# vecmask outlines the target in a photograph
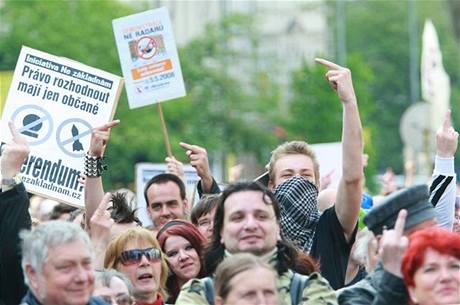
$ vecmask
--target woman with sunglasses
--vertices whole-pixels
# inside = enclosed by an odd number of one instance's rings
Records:
[[[157,237],[162,250],[166,257],[166,260],[170,268],[170,273],[166,285],[170,296],[167,302],[169,304],[174,304],[182,286],[184,284],[191,279],[196,278],[201,278],[203,274],[202,261],[202,252],[205,239],[195,226],[190,222],[183,220],[172,220],[165,224],[158,232]]]
[[[135,300],[134,305],[163,305],[164,301],[167,297],[166,288],[166,282],[168,274],[168,266],[162,254],[158,242],[150,231],[143,228],[135,228],[125,231],[109,243],[105,254],[104,267],[115,269],[126,275],[130,280],[133,286],[133,293]]]

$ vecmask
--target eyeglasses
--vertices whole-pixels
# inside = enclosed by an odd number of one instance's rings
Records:
[[[142,258],[142,256],[145,256],[149,262],[152,262],[157,261],[161,259],[161,250],[157,248],[153,248],[141,249],[135,249],[124,251],[120,255],[119,259],[122,264],[126,266],[132,265],[139,264]]]
[[[198,220],[198,226],[201,227],[211,227],[213,226],[213,222],[212,220],[204,219],[202,220]]]
[[[123,295],[119,295],[114,298],[113,298],[110,296],[106,295],[102,295],[98,296],[100,298],[105,302],[108,304],[125,305],[131,305],[133,304],[133,300],[132,297],[127,294],[121,294]],[[114,300],[115,302],[115,303],[113,302]]]

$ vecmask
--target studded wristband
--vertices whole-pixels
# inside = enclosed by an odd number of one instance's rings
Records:
[[[104,171],[106,171],[108,167],[106,163],[104,165],[105,157],[98,157],[92,156],[87,153],[85,156],[84,171],[84,172],[86,176],[91,178],[100,177]]]

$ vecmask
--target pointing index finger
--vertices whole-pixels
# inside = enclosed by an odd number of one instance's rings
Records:
[[[98,207],[95,212],[95,215],[102,215],[107,209],[108,205],[111,200],[112,195],[109,192],[105,194],[100,203]]]
[[[119,124],[120,122],[120,120],[114,120],[110,122],[109,122],[104,125],[104,128],[109,129]]]
[[[315,58],[315,62],[324,66],[328,68],[329,69],[333,69],[335,70],[342,69],[342,67],[330,61],[320,58]]]
[[[11,134],[13,138],[16,138],[20,136],[20,134],[16,129],[12,121],[9,121],[8,124]]]
[[[93,128],[93,131],[107,131],[113,127],[119,124],[120,122],[120,120],[115,120],[108,122],[103,125]]]
[[[185,149],[194,151],[196,150],[196,146],[194,145],[183,142],[181,142],[179,143],[181,147]]]
[[[452,126],[451,121],[451,111],[450,109],[446,112],[445,117],[443,123],[443,130],[447,131]]]

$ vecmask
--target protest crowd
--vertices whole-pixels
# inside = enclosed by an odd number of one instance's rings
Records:
[[[287,142],[273,148],[267,167],[268,174],[257,180],[232,183],[224,187],[212,176],[206,149],[196,144],[179,143],[200,179],[196,189],[201,199],[195,204],[189,198],[182,164],[171,155],[166,158],[168,172],[154,176],[145,184],[144,195],[152,225],[143,225],[136,212],[138,206],[132,192],[126,189],[106,192],[102,180],[106,168],[101,164],[111,135],[123,121],[113,120],[91,130],[90,146],[82,162],[85,170],[79,181],[84,190],[84,209],[29,197],[27,188],[21,179],[20,170],[31,152],[26,137],[9,122],[11,141],[1,146],[0,247],[0,305],[100,305],[107,304],[130,305],[228,305],[232,304],[251,305],[327,305],[386,304],[409,305],[460,304],[460,238],[454,158],[458,144],[458,134],[452,126],[450,110],[437,133],[433,173],[430,185],[413,185],[398,190],[386,180],[382,196],[373,198],[365,191],[362,125],[350,70],[324,59],[316,59],[316,63],[324,67],[326,79],[336,93],[342,108],[342,175],[336,189],[329,187],[319,174],[319,164],[310,144],[302,140]],[[111,157],[108,170],[117,166],[116,156]]]

